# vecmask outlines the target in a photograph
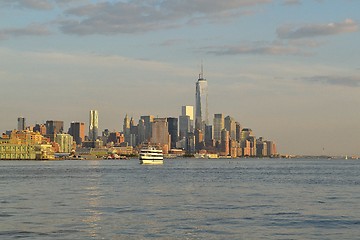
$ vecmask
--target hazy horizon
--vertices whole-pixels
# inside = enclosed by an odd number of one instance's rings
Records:
[[[251,128],[257,137],[274,140],[280,154],[337,155],[360,155],[360,129],[357,124],[360,119],[357,109],[360,104],[360,68],[358,58],[360,47],[358,43],[360,18],[358,13],[360,2],[352,0],[237,0],[150,1],[140,0],[107,1],[83,0],[2,0],[0,4],[0,78],[2,98],[0,132],[16,129],[18,116],[25,117],[29,126],[49,120],[63,120],[66,131],[71,121],[85,122],[88,128],[89,112],[93,108],[99,111],[99,129],[121,130],[125,114],[133,116],[136,122],[142,114],[163,117],[179,117],[183,105],[195,105],[195,84],[203,61],[204,74],[209,86],[209,117],[211,122],[215,113],[233,116],[243,127]]]

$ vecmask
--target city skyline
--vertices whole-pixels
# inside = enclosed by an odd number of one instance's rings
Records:
[[[2,87],[1,131],[17,129],[16,120],[19,116],[24,116],[29,126],[51,119],[64,121],[67,128],[72,121],[88,123],[88,110],[96,108],[99,112],[99,127],[120,130],[126,113],[138,120],[141,115],[167,116],[178,117],[180,107],[186,105],[196,106],[194,86],[203,60],[207,80],[209,84],[209,118],[218,113],[229,115],[246,127],[253,129],[256,134],[275,140],[281,153],[300,154],[358,155],[360,142],[359,115],[356,110],[360,102],[360,69],[358,62],[359,17],[357,12],[360,2],[356,1],[278,0],[230,1],[151,1],[62,1],[58,0],[30,1],[4,1],[0,2],[0,14],[4,17],[0,24],[0,83]]]

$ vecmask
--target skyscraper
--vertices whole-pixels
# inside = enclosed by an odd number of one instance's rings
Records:
[[[124,119],[123,126],[123,133],[125,137],[125,142],[129,143],[130,145],[130,118],[129,120],[127,113]]]
[[[236,124],[235,119],[230,116],[226,116],[224,120],[225,124],[225,128],[228,132],[229,130],[230,139],[232,140],[236,140]]]
[[[194,108],[193,106],[185,105],[187,106],[182,106],[182,115],[180,116],[189,116],[190,123],[190,127],[189,131],[193,131],[194,119]]]
[[[72,136],[75,141],[77,145],[81,145],[81,144],[85,139],[85,123],[81,122],[71,122],[70,127],[68,133]]]
[[[174,148],[176,147],[176,143],[178,140],[178,118],[169,117],[168,119],[167,117],[168,127],[168,131],[171,137],[171,144],[170,148]]]
[[[18,117],[17,122],[17,129],[18,131],[22,131],[25,130],[26,126],[25,119],[24,117]]]
[[[166,118],[154,118],[152,124],[152,132],[151,143],[154,144],[160,145],[163,149],[164,153],[167,153],[170,147],[171,140],[170,135],[168,131],[168,123]]]
[[[46,123],[46,134],[48,135],[52,135],[60,133],[63,133],[63,129],[64,123],[65,122],[61,121],[47,120]]]
[[[98,135],[99,128],[98,121],[98,111],[96,110],[90,110],[89,121],[89,140],[91,141],[95,141],[97,139]]]
[[[204,134],[205,130],[205,127],[208,123],[208,84],[206,79],[204,79],[203,74],[203,68],[201,65],[201,73],[199,74],[199,78],[197,82],[196,83],[196,105],[195,124],[195,128],[201,130]]]
[[[221,114],[214,114],[213,127],[213,136],[214,140],[220,143],[221,141],[221,132],[224,128],[224,119],[223,114],[219,113]]]
[[[145,130],[145,141],[150,141],[150,140],[152,136],[152,123],[154,120],[154,116],[152,115],[148,115],[150,116],[141,116],[141,119],[144,120]]]

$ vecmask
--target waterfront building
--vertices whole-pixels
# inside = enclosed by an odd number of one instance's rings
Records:
[[[96,141],[96,140],[98,136],[99,127],[98,116],[98,111],[96,110],[90,110],[89,117],[89,140],[92,141]]]
[[[73,149],[73,136],[72,136],[69,134],[57,134],[55,138],[55,143],[59,144],[59,153],[71,153],[71,152]]]
[[[73,138],[77,145],[81,145],[84,140],[85,142],[85,123],[81,122],[72,122],[71,121],[69,130],[68,132]]]
[[[178,140],[178,118],[169,117],[167,118],[168,126],[168,133],[170,134],[171,138],[171,144],[170,148],[174,148],[176,147],[176,143]]]
[[[267,146],[267,142],[262,140],[264,139],[261,136],[258,140],[257,138],[256,145],[256,156],[259,157],[267,157],[268,155]]]
[[[230,140],[230,155],[233,159],[234,158],[238,157],[238,142],[235,140]]]
[[[20,132],[13,131],[10,135],[10,137],[6,139],[0,139],[0,159],[5,160],[50,160],[54,159],[54,152],[52,146],[44,142],[43,136],[38,133],[27,131],[18,131]]]
[[[24,117],[18,117],[17,122],[17,129],[18,131],[22,131],[26,129],[26,121]]]
[[[221,155],[228,156],[230,154],[229,145],[229,133],[226,129],[222,129],[221,132]]]
[[[213,127],[213,137],[216,142],[220,143],[221,141],[221,132],[224,128],[224,121],[223,114],[219,113],[220,114],[214,114]]]
[[[41,143],[45,142],[44,137],[38,132],[29,131],[25,130],[27,131],[12,131],[10,135],[11,142],[9,143],[19,144],[36,145],[43,144]]]
[[[229,133],[230,139],[235,140],[236,140],[237,136],[236,135],[236,124],[235,120],[231,116],[227,116],[226,118],[225,116],[224,122],[224,126],[227,131],[229,131]]]
[[[185,149],[187,153],[191,154],[195,153],[195,137],[194,133],[190,133],[192,132],[188,133],[186,141],[186,149]]]
[[[209,124],[208,119],[208,84],[206,79],[204,78],[203,73],[203,68],[201,65],[201,72],[198,79],[196,83],[196,104],[195,125],[195,129],[201,130],[204,134],[205,130],[205,126]]]
[[[246,128],[242,129],[240,136],[240,142],[244,142],[246,140],[251,136],[252,136],[252,130],[249,128]]]
[[[158,145],[159,145],[163,148],[164,154],[167,154],[169,150],[171,141],[169,132],[168,131],[168,125],[167,118],[154,118],[152,124],[152,131],[151,144]]]
[[[267,155],[270,157],[276,156],[277,155],[276,144],[272,141],[266,141],[267,145]]]

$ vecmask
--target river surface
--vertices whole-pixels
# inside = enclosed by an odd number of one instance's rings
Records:
[[[137,159],[132,160],[28,161],[0,161],[0,239],[171,239],[360,239],[360,160],[290,159],[255,159],[199,160],[193,159],[165,160],[162,166],[140,166]]]

